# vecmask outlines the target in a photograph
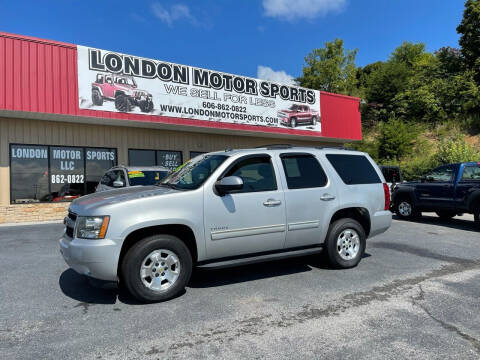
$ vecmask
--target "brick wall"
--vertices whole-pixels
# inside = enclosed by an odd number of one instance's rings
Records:
[[[70,204],[69,202],[64,202],[60,203],[30,204],[20,204],[16,205],[0,206],[0,224],[5,223],[34,222],[42,221],[61,220],[66,216],[68,208]]]

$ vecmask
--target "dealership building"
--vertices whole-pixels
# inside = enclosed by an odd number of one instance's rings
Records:
[[[323,92],[246,77],[60,42],[0,32],[0,223],[63,219],[71,200],[94,191],[104,172],[115,165],[164,166],[172,170],[198,154],[230,148],[257,147],[268,144],[288,144],[312,146],[340,146],[346,142],[362,140],[359,98]]]

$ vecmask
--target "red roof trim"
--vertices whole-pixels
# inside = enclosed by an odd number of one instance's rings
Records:
[[[68,43],[50,40],[43,39],[34,37],[14,34],[0,31],[0,37],[8,38],[17,40],[33,42],[41,44],[58,46],[63,47],[74,49],[78,48],[77,47],[76,45]]]

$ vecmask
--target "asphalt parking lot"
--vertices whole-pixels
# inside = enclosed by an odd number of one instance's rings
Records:
[[[309,359],[314,358],[369,359],[419,358],[424,359],[480,359],[480,234],[469,217],[463,217],[444,223],[434,216],[425,216],[418,222],[395,221],[387,233],[368,241],[366,254],[357,268],[349,270],[332,270],[317,258],[310,257],[218,271],[196,271],[184,295],[165,303],[143,305],[114,288],[99,288],[67,268],[58,251],[57,239],[63,230],[62,224],[0,227],[0,304],[0,359],[152,359],[175,358]]]

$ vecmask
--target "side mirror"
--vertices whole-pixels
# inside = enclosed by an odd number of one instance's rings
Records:
[[[124,187],[124,182],[120,180],[117,180],[113,182],[113,187],[118,188]]]
[[[217,191],[221,196],[229,193],[233,191],[242,189],[243,187],[243,181],[240,177],[236,176],[229,176],[223,178],[219,180],[215,183],[215,188]]]

